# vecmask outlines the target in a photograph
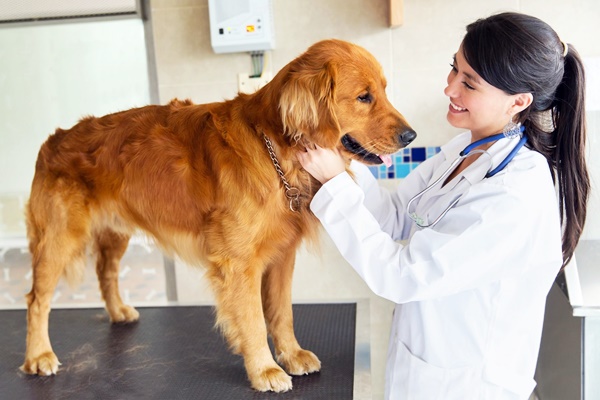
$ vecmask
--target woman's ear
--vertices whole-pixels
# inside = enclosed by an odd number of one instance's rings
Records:
[[[296,142],[301,139],[305,142],[317,144],[324,148],[332,148],[337,144],[340,134],[340,127],[334,110],[335,102],[335,86],[337,69],[329,63],[316,71],[299,70],[291,72],[287,81],[281,91],[279,102],[279,106],[284,127],[285,134],[292,137]]]
[[[517,114],[524,110],[532,104],[533,99],[533,95],[530,93],[521,93],[513,95],[513,102],[510,109],[509,114],[513,115]]]

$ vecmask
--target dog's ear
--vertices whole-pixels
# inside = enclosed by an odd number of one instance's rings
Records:
[[[295,142],[314,143],[325,148],[333,148],[339,140],[340,132],[340,127],[334,110],[335,106],[335,88],[337,69],[332,63],[327,63],[315,71],[309,71],[299,68],[294,71],[290,71],[289,77],[280,94],[279,106],[284,127],[285,134],[291,137]]]

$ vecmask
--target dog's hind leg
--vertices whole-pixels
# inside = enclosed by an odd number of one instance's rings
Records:
[[[124,304],[121,298],[118,285],[120,260],[127,248],[131,236],[116,232],[109,229],[105,229],[94,233],[95,251],[97,259],[96,266],[96,270],[99,282],[100,288],[111,322],[118,323],[125,322],[123,323],[136,322],[139,318],[139,312],[134,308]]]
[[[216,295],[217,324],[221,329],[233,352],[243,355],[245,368],[252,386],[255,390],[264,391],[284,392],[292,389],[292,379],[274,360],[267,342],[267,331],[261,301],[261,280],[263,268],[248,267],[248,263],[243,261],[234,262],[226,261],[212,267],[210,280]]]
[[[60,196],[58,187],[54,193],[43,193],[42,196],[34,184],[27,211],[27,222],[32,260],[32,290],[27,296],[27,331],[25,361],[21,368],[25,373],[44,375],[56,374],[60,364],[51,346],[48,330],[51,303],[57,283],[62,275],[80,275],[72,271],[78,268],[82,269],[85,264],[85,252],[89,234],[89,215],[86,207],[76,192],[70,196]]]
[[[295,251],[289,251],[282,262],[270,265],[263,276],[262,287],[262,296],[263,308],[269,332],[273,339],[277,360],[290,375],[303,375],[319,371],[321,366],[320,360],[310,351],[302,349],[298,343],[294,333],[293,326],[292,301],[291,290],[295,258]]]

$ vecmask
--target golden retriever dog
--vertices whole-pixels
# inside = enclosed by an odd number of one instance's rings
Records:
[[[85,117],[69,130],[57,129],[40,148],[27,209],[27,229],[33,269],[33,286],[28,296],[26,355],[21,370],[29,374],[56,375],[60,363],[51,346],[48,331],[51,298],[61,275],[77,282],[89,250],[95,254],[100,290],[112,323],[137,322],[139,313],[121,300],[118,285],[119,261],[127,247],[131,235],[140,230],[149,236],[168,254],[176,255],[189,264],[204,266],[216,299],[216,322],[234,353],[241,354],[252,387],[259,391],[283,392],[292,389],[292,376],[320,371],[320,360],[311,352],[301,348],[294,334],[291,301],[291,286],[296,250],[304,239],[316,240],[319,224],[308,206],[320,184],[302,169],[295,154],[303,148],[316,144],[327,149],[337,147],[348,158],[375,165],[413,140],[416,134],[385,96],[386,81],[379,63],[364,48],[337,39],[318,42],[286,66],[268,84],[254,94],[240,94],[228,101],[196,105],[189,101],[172,100],[168,105],[152,105],[98,117]],[[273,338],[276,362],[268,346],[268,334]]]

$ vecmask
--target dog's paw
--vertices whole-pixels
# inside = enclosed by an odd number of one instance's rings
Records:
[[[108,309],[110,319],[112,323],[130,323],[135,322],[139,320],[139,312],[133,307],[126,305],[122,305],[113,309]]]
[[[35,374],[43,376],[47,376],[54,375],[58,372],[58,368],[60,364],[56,355],[52,352],[46,352],[37,357],[31,358],[26,358],[25,362],[20,368],[21,371],[28,374]]]
[[[269,391],[278,392],[286,392],[292,389],[292,378],[288,375],[279,367],[266,368],[262,373],[251,376],[250,379],[252,388],[258,391],[265,392]]]
[[[319,371],[321,367],[321,363],[317,356],[310,351],[301,349],[293,353],[281,353],[277,356],[277,360],[290,375],[304,375]]]

